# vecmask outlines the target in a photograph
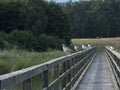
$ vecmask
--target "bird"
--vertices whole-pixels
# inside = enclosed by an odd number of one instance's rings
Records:
[[[110,49],[114,50],[115,48],[113,46],[109,46]]]
[[[65,44],[62,44],[63,51],[67,54],[70,54],[72,51],[70,48],[65,46]]]
[[[76,51],[80,51],[81,48],[77,45],[74,45],[75,52]]]
[[[91,48],[93,46],[89,44],[88,43],[88,48]]]
[[[89,48],[87,47],[83,44],[82,45],[82,49],[84,50]]]
[[[117,49],[112,46],[108,46],[111,50],[115,50],[115,51],[119,52],[119,49]]]

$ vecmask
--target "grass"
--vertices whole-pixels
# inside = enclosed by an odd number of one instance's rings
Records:
[[[38,52],[31,52],[20,50],[12,49],[14,50],[5,50],[0,53],[0,75],[3,74],[11,72],[25,68],[31,66],[43,63],[58,57],[65,55],[62,51],[57,51],[57,50],[45,52],[40,52],[42,53]]]
[[[104,51],[105,50],[105,46],[110,45],[114,46],[116,48],[120,49],[120,37],[115,37],[117,38],[95,38],[89,39],[91,38],[85,39],[72,39],[72,43],[75,44],[89,44],[87,43],[92,44],[97,46],[97,50],[100,51]]]
[[[24,50],[20,50],[14,49],[12,50],[5,50],[1,52],[0,53],[0,75],[3,74],[11,72],[25,68],[31,66],[43,63],[58,57],[65,55],[66,54],[61,51],[53,50],[55,51],[41,52],[29,52]],[[89,39],[72,39],[72,43],[75,44],[92,44],[97,46],[98,51],[104,51],[104,47],[108,45],[111,45],[115,47],[115,48],[119,48],[120,50],[120,38],[101,38],[91,39],[87,38]]]

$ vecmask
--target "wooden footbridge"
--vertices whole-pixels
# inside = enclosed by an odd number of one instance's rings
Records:
[[[117,51],[113,50],[108,47],[106,47],[106,52],[104,53],[96,53],[96,47],[94,47],[87,50],[85,50],[72,54],[62,57],[58,58],[40,65],[35,66],[31,67],[18,71],[3,75],[0,76],[0,90],[120,90],[120,55]]]

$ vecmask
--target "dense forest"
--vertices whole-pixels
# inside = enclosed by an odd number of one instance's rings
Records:
[[[71,27],[67,13],[63,10],[61,6],[53,2],[49,2],[49,3],[43,0],[21,0],[23,1],[17,0],[8,0],[4,1],[4,0],[0,2],[0,32],[1,30],[0,37],[0,47],[3,48],[7,48],[7,49],[16,47],[22,49],[32,50],[41,51],[45,51],[48,49],[60,49],[63,42],[64,43],[68,44],[70,43],[70,39],[73,37],[72,32],[72,27]]]
[[[78,2],[74,2],[70,1],[66,3],[61,3],[49,2],[42,0],[0,0],[0,48],[2,49],[7,48],[5,49],[10,49],[16,47],[22,49],[32,50],[39,51],[45,51],[49,49],[60,49],[62,43],[70,44],[71,37],[72,38],[90,38],[111,37],[119,37],[120,35],[120,0],[91,0],[87,1],[81,0]]]
[[[71,1],[67,3],[64,7],[65,7],[67,11],[69,16],[70,16],[71,22],[74,32],[75,37],[78,38],[94,38],[99,37],[97,38],[104,37],[119,37],[120,35],[120,0],[93,0],[85,1],[81,0],[78,2],[72,3]]]

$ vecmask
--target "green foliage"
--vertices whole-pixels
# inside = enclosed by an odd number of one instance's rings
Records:
[[[36,52],[30,52],[22,50],[14,49],[10,50],[3,50],[5,51],[1,52],[0,61],[0,75],[6,73],[7,73],[21,69],[31,66],[40,64],[48,61],[61,56],[65,55],[62,51],[58,51],[54,50],[55,51],[40,52],[42,53]]]
[[[46,29],[46,33],[50,35],[52,35],[59,38],[63,39],[68,43],[70,43],[70,39],[73,37],[72,30],[69,19],[66,12],[62,9],[61,8],[59,5],[53,2],[50,2],[47,9],[46,8],[46,12],[48,17],[48,23]]]
[[[32,31],[35,36],[39,36],[40,34],[45,32],[45,28],[47,24],[47,16],[46,15],[48,14],[45,14],[45,9],[44,11],[46,4],[44,1],[45,0],[28,0],[28,3],[27,1],[25,5],[26,9],[26,15],[25,15],[27,23],[26,21],[26,27],[27,29]]]
[[[13,31],[7,35],[7,40],[11,45],[16,46],[11,48],[17,48],[31,50],[41,51],[45,51],[49,49],[60,49],[62,44],[63,42],[64,44],[64,40],[55,38],[55,37],[49,35],[49,36],[45,34],[41,34],[37,39],[32,33],[32,32],[24,30],[25,31],[19,30],[15,30]]]
[[[72,2],[68,2],[66,5],[66,7],[64,7],[67,11],[71,19],[71,22],[73,26],[75,37],[80,38],[86,38],[103,37],[116,37],[120,36],[120,29],[119,31],[120,27],[120,1],[118,0],[91,0],[89,1],[82,1],[76,2],[72,4],[70,3]]]
[[[10,72],[10,69],[8,65],[7,67],[7,64],[2,60],[0,60],[0,75],[3,74]]]
[[[7,38],[9,43],[10,43],[19,47],[19,48],[28,49],[33,49],[33,45],[34,45],[35,38],[31,32],[29,31],[25,31],[16,30],[12,31],[9,35],[8,33],[8,38]]]
[[[61,48],[61,44],[64,42],[65,43],[70,44],[70,39],[72,38],[73,34],[72,35],[72,30],[67,13],[57,4],[53,2],[48,3],[43,0],[12,0],[4,0],[6,1],[1,0],[0,5],[0,30],[5,32],[5,39],[0,40],[1,46],[1,47],[5,46],[5,48],[9,49],[15,47],[30,50],[45,51],[48,49],[57,49]],[[5,44],[4,46],[4,42],[5,40]]]
[[[24,9],[22,8],[24,8],[24,4],[20,2],[11,2],[9,3],[0,3],[0,29],[3,30],[8,33],[9,32],[14,29],[19,28],[23,28],[24,26],[24,14],[23,16],[24,12],[23,14]]]
[[[48,49],[56,49],[54,48],[59,49],[60,49],[62,44],[63,42],[64,44],[64,41],[56,38],[52,36],[48,36],[44,34],[43,34],[39,36],[37,43],[36,49],[39,51],[42,51],[40,50],[45,51]]]
[[[15,2],[23,2],[27,0],[0,0],[0,3],[4,3]]]
[[[5,33],[1,32],[0,33],[0,50],[3,50],[5,47]]]

